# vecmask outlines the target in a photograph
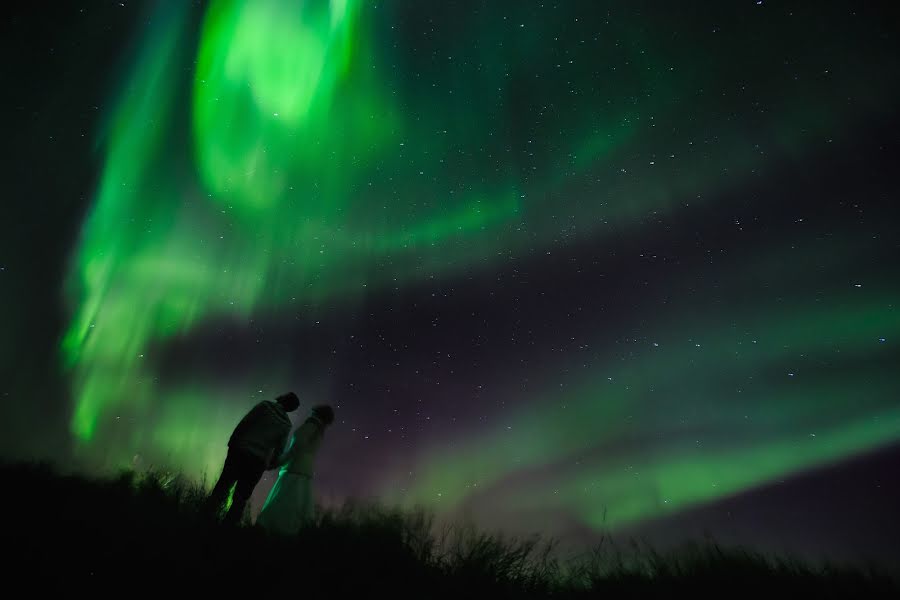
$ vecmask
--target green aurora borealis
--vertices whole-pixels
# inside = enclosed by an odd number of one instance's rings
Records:
[[[171,375],[168,348],[207,330],[257,320],[308,327],[335,311],[351,324],[371,299],[432,285],[463,286],[467,280],[586,248],[618,248],[603,259],[615,263],[662,231],[692,235],[705,212],[772,213],[770,198],[742,198],[740,192],[793,169],[809,170],[806,158],[838,145],[895,108],[899,86],[878,79],[894,60],[863,35],[875,17],[862,15],[840,27],[839,8],[788,8],[751,2],[729,10],[682,9],[683,26],[672,25],[675,7],[568,5],[475,4],[471,10],[343,0],[310,2],[213,0],[203,11],[180,2],[161,3],[151,14],[100,131],[103,167],[72,258],[65,294],[73,315],[62,341],[62,367],[72,385],[71,431],[79,456],[106,466],[130,465],[138,455],[198,474],[219,469],[228,433],[263,385],[267,396],[299,384],[288,361],[248,361],[239,386],[205,373]],[[646,299],[577,327],[544,306],[518,319],[546,322],[590,351],[536,359],[535,383],[523,391],[516,368],[482,376],[503,405],[457,392],[485,382],[444,380],[464,413],[483,416],[400,446],[380,429],[393,409],[375,395],[339,410],[331,448],[364,448],[353,436],[368,422],[379,445],[377,472],[368,476],[366,492],[396,503],[419,503],[447,512],[469,507],[513,521],[537,514],[563,514],[591,528],[637,524],[900,441],[900,380],[893,367],[900,331],[897,267],[882,263],[883,241],[871,231],[799,212],[763,245],[742,242],[752,224],[735,218],[729,246],[710,248],[701,291],[690,291],[678,257],[632,256],[662,277],[647,289],[670,289],[660,303]],[[583,283],[594,299],[577,310],[600,315],[610,298],[642,296],[592,279]],[[821,35],[791,36],[795,20]],[[609,329],[635,331],[627,340],[609,338]],[[387,329],[407,327],[395,314]],[[414,378],[400,367],[390,377]]]

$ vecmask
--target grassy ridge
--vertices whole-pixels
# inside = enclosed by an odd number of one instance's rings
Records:
[[[375,505],[347,504],[340,509],[318,512],[313,523],[294,539],[271,536],[255,527],[225,527],[202,513],[203,489],[171,475],[125,473],[115,479],[96,480],[60,475],[48,467],[37,465],[5,465],[0,468],[4,483],[3,506],[6,581],[19,581],[40,590],[57,589],[127,593],[160,592],[177,595],[191,591],[259,594],[292,592],[304,597],[529,598],[589,598],[708,597],[755,597],[767,593],[828,597],[900,597],[896,582],[886,575],[851,568],[815,567],[792,560],[765,556],[745,549],[725,549],[709,543],[688,545],[664,555],[640,544],[624,549],[607,542],[565,561],[541,538],[509,538],[463,526],[436,531],[426,512],[403,512]]]

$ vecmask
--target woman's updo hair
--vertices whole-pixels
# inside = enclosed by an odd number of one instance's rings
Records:
[[[318,405],[312,408],[312,416],[321,421],[325,426],[329,426],[334,420],[334,411],[330,405]]]

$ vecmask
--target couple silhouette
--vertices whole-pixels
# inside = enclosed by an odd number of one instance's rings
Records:
[[[234,430],[228,442],[228,451],[222,472],[207,501],[207,510],[218,515],[233,487],[232,502],[223,519],[226,524],[237,524],[241,520],[248,500],[265,471],[280,468],[278,478],[269,494],[257,519],[257,524],[270,532],[282,534],[295,534],[311,518],[313,510],[312,483],[314,459],[326,430],[334,420],[334,410],[328,405],[316,405],[302,424],[290,435],[292,424],[288,414],[298,409],[300,402],[296,394],[291,391],[272,400],[260,402],[243,417]]]

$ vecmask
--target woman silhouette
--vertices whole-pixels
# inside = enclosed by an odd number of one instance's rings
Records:
[[[334,411],[329,405],[319,405],[312,409],[311,414],[301,426],[296,429],[287,450],[274,461],[273,467],[281,467],[278,478],[269,494],[256,522],[270,532],[282,534],[295,534],[312,516],[313,507],[312,488],[313,462],[326,428],[334,421]]]

